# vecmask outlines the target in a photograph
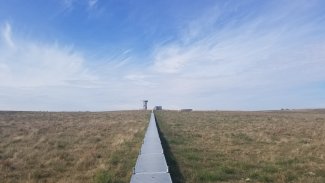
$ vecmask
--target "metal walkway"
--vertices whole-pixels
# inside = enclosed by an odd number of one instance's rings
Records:
[[[165,157],[158,132],[155,117],[153,111],[151,114],[150,120],[144,139],[136,164],[134,168],[130,183],[172,183]]]

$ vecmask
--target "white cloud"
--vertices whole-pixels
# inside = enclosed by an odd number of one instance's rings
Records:
[[[132,71],[137,72],[140,70],[129,65],[131,61],[128,55],[131,52],[127,50],[122,51],[121,55],[117,56],[98,59],[94,61],[88,58],[78,51],[72,46],[68,46],[56,43],[45,43],[29,39],[23,39],[11,34],[7,27],[12,27],[9,23],[0,31],[7,34],[1,34],[0,49],[0,110],[106,110],[129,109],[138,109],[139,98],[145,97],[142,91],[150,83],[143,80],[146,76],[140,77],[131,75]],[[10,35],[9,37],[15,47],[10,46],[6,40],[6,35]]]
[[[73,10],[78,4],[79,2],[79,5],[84,5],[86,6],[82,8],[90,9],[88,10],[95,8],[97,5],[98,4],[98,0],[84,0],[80,1],[74,0],[61,0],[62,6],[63,9],[66,10]]]
[[[98,2],[98,0],[80,0],[82,1],[74,0],[61,0],[62,8],[65,10],[70,10],[74,9],[77,4],[78,3],[82,2],[82,4],[86,5],[87,8],[92,8],[96,6]]]
[[[221,15],[211,17],[208,12],[207,17],[201,17],[179,32],[184,33],[177,40],[162,44],[154,50],[152,69],[161,76],[160,88],[167,88],[171,100],[176,101],[180,98],[189,102],[178,101],[186,105],[206,101],[199,106],[209,108],[227,106],[234,109],[238,108],[247,109],[280,106],[290,101],[283,100],[285,95],[299,93],[297,90],[318,82],[324,82],[325,74],[325,36],[319,33],[325,30],[319,20],[309,16],[314,6],[309,5],[307,9],[303,1],[301,6],[288,4],[282,8],[269,7],[273,10],[257,17],[242,17],[241,25],[231,21],[222,27],[215,27]],[[262,102],[257,100],[260,97],[268,97],[277,98],[282,100],[267,101],[263,104],[249,107],[243,103],[251,101],[257,103]],[[303,95],[299,99],[301,107],[305,103]],[[212,104],[208,101],[218,101],[217,104]],[[208,24],[203,20],[209,19]],[[252,97],[247,98],[248,94]]]
[[[2,37],[5,42],[10,48],[14,48],[15,46],[15,45],[12,39],[12,34],[11,25],[7,22],[2,29]]]
[[[74,4],[76,1],[77,0],[62,0],[63,8],[68,10],[73,8]]]
[[[96,5],[98,1],[99,0],[88,0],[88,6],[91,8],[95,6],[96,6]]]
[[[310,37],[312,33],[318,29],[317,22],[296,22],[290,21],[293,17],[284,17],[290,20],[285,24],[274,25],[274,27],[268,27],[267,22],[276,21],[278,17],[284,16],[285,12],[281,14],[276,14],[273,12],[262,20],[256,18],[245,24],[232,27],[227,27],[223,29],[214,29],[210,27],[200,31],[195,34],[196,38],[189,42],[174,41],[160,46],[155,50],[153,58],[154,59],[153,70],[163,73],[170,73],[177,74],[182,77],[199,78],[211,77],[215,79],[213,85],[223,85],[223,83],[229,83],[226,85],[241,85],[244,80],[254,82],[254,85],[276,83],[282,84],[303,81],[307,81],[311,82],[325,77],[325,73],[315,72],[321,70],[319,66],[325,64],[322,60],[325,59],[323,52],[314,51],[325,45],[324,38],[321,40],[314,40]],[[302,70],[307,67],[311,69],[308,78],[301,75],[296,75],[297,71]]]
[[[12,42],[11,31],[11,27],[8,22],[1,32],[3,32],[2,36],[4,40],[4,44],[1,44],[0,57],[0,68],[1,72],[0,85],[2,87],[40,87],[50,85],[66,85],[69,81],[78,80],[85,80],[90,81],[95,79],[95,76],[91,75],[84,65],[85,61],[84,57],[80,54],[74,51],[73,48],[56,44],[51,44],[53,45],[42,43],[32,42],[28,40],[17,40],[17,42]]]

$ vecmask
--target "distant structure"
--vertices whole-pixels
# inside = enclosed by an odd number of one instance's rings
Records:
[[[179,112],[191,112],[193,110],[191,109],[180,109]]]
[[[155,105],[154,110],[162,110],[162,106],[156,106]]]
[[[143,110],[147,110],[147,106],[148,100],[143,100]]]

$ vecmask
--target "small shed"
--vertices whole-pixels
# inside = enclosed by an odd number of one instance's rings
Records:
[[[191,109],[180,109],[179,112],[191,112],[193,110]]]
[[[155,105],[154,110],[162,110],[162,106],[156,106]]]

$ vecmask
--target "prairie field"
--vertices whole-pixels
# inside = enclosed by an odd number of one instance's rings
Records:
[[[135,163],[149,118],[149,112],[141,111],[101,112],[3,112],[0,112],[0,183],[13,183],[17,182],[30,183],[50,183],[54,182],[63,183],[88,183],[129,182],[132,173],[132,169]]]
[[[253,112],[228,112],[214,111],[208,112],[200,111],[196,112],[156,111],[156,116],[160,130],[163,145],[166,153],[166,157],[174,183],[184,182],[191,183],[220,182],[234,183],[253,182],[269,182],[282,183],[286,182],[305,183],[325,183],[325,110],[298,110],[296,111],[275,111]]]

